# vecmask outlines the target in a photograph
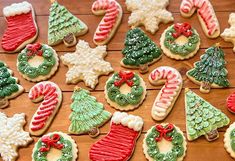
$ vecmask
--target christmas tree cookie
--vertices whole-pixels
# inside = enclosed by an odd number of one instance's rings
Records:
[[[147,132],[144,139],[143,144],[144,153],[146,157],[149,161],[182,161],[186,154],[186,140],[184,136],[182,131],[176,126],[172,124],[168,123],[162,123],[151,127]]]
[[[17,62],[17,69],[22,76],[27,80],[34,82],[37,82],[48,79],[57,71],[59,64],[59,60],[57,54],[55,50],[49,46],[45,44],[36,43],[34,44],[28,44],[25,49],[21,51],[18,55]]]
[[[21,94],[24,90],[22,86],[18,84],[17,85],[18,79],[12,76],[13,72],[9,69],[8,68],[6,64],[4,62],[0,61],[0,108],[4,108],[8,106],[9,104],[8,100],[16,97]]]
[[[111,113],[110,113],[104,109],[103,104],[97,102],[95,97],[90,95],[89,91],[86,90],[79,87],[75,87],[72,97],[73,102],[70,107],[71,107],[72,112],[69,117],[71,123],[69,127],[69,133],[76,134],[83,134],[88,133],[91,137],[95,137],[100,134],[98,128],[108,121],[111,117]]]
[[[160,41],[161,48],[166,55],[167,56],[173,59],[180,60],[188,59],[192,57],[196,54],[199,49],[200,43],[200,38],[197,32],[194,28],[192,28],[190,24],[186,23],[176,23],[169,27],[163,32],[161,36]]]
[[[218,138],[219,136],[217,129],[225,126],[228,125],[230,121],[228,117],[223,113],[208,102],[190,90],[189,89],[185,89],[185,100],[186,120],[186,127],[187,137],[189,141],[190,141],[194,140],[203,135],[205,136],[208,141],[212,141]]]
[[[133,72],[129,71],[121,71],[113,74],[107,81],[105,87],[105,97],[107,101],[110,105],[116,109],[123,111],[133,110],[134,109],[140,106],[140,105],[143,101],[145,98],[147,92],[146,91],[146,87],[145,83],[141,77]]]
[[[232,93],[232,95],[231,93],[227,99],[227,107],[230,112],[235,113],[235,92]]]
[[[7,52],[16,52],[22,49],[23,48],[29,43],[33,42],[36,38],[38,34],[38,30],[35,18],[34,10],[31,4],[25,1],[24,2],[18,3],[14,3],[9,6],[5,7],[3,10],[3,14],[7,23],[7,28],[4,33],[2,39],[1,44],[3,49]]]
[[[205,51],[205,54],[201,55],[200,59],[201,60],[195,63],[194,64],[194,68],[190,70],[186,73],[189,79],[200,86],[200,91],[203,93],[209,93],[211,87],[214,88],[221,88],[228,87],[229,85],[229,81],[227,80],[227,76],[228,72],[225,66],[226,62],[224,58],[224,53],[222,49],[217,45],[216,45],[209,48]]]
[[[160,59],[162,55],[162,52],[160,48],[158,48],[154,42],[139,28],[135,28],[130,30],[129,30],[126,35],[125,42],[125,47],[121,53],[125,56],[124,57],[121,61],[121,65],[127,68],[135,68],[139,69],[141,73],[145,73],[148,72],[148,66],[152,64]]]
[[[79,19],[75,16],[70,13],[65,7],[60,5],[57,1],[54,1],[51,6],[50,10],[50,14],[48,23],[48,45],[56,45],[62,42],[62,40],[64,44],[69,47],[75,45],[76,43],[76,36],[84,35],[88,30],[88,28],[85,23],[84,23]]]
[[[32,157],[32,161],[75,161],[77,160],[78,152],[77,146],[74,140],[68,135],[64,133],[60,132],[51,132],[53,133],[48,133],[38,140],[34,147]]]
[[[235,121],[234,123],[230,125],[228,129],[226,131],[224,135],[224,146],[226,150],[231,156],[231,157],[235,159]]]
[[[106,136],[99,140],[91,146],[89,153],[89,157],[91,161],[102,161],[106,160],[113,161],[126,161],[130,159],[133,153],[135,148],[136,142],[141,133],[143,125],[143,120],[141,117],[132,115],[128,115],[127,113],[123,112],[115,112],[113,115],[111,122],[110,129],[109,133]]]

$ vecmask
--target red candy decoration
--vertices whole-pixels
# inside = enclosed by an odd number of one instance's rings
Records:
[[[187,23],[177,23],[175,24],[174,25],[175,33],[172,33],[172,35],[174,38],[178,38],[179,36],[183,35],[187,37],[191,36],[193,34],[191,30],[191,25]]]
[[[46,147],[44,147],[40,148],[40,152],[47,152],[49,151],[51,147],[61,150],[64,146],[63,144],[59,144],[57,143],[60,139],[60,135],[56,134],[55,133],[52,137],[52,138],[49,136],[43,136],[42,139],[41,139],[44,144],[46,144]]]
[[[156,141],[161,141],[163,138],[168,141],[172,141],[172,137],[170,136],[168,136],[166,135],[174,129],[174,125],[173,124],[169,124],[165,127],[163,127],[163,126],[159,124],[160,125],[156,125],[156,130],[160,133],[158,137],[155,138]]]
[[[235,113],[235,92],[233,92],[227,99],[227,107],[230,112]]]
[[[40,43],[36,43],[34,44],[29,44],[26,46],[27,50],[27,55],[30,56],[36,55],[41,56],[42,56],[43,52],[41,49],[42,45]]]
[[[133,80],[130,80],[134,77],[134,73],[130,71],[120,71],[119,74],[119,76],[121,79],[114,82],[114,85],[119,87],[120,86],[124,83],[125,83],[129,86],[132,87],[134,83]]]

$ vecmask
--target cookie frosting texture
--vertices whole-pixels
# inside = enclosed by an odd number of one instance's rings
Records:
[[[3,9],[3,13],[5,17],[15,16],[16,15],[25,14],[31,11],[32,5],[26,1],[19,3],[14,3],[9,6],[8,6],[4,8]]]

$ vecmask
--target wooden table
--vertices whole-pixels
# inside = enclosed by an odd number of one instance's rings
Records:
[[[196,15],[189,19],[183,18],[179,12],[179,8],[181,0],[171,0],[168,9],[172,12],[176,22],[189,22],[192,26],[196,28],[201,38],[201,48],[197,54],[192,58],[186,61],[177,61],[170,59],[164,55],[161,60],[150,67],[150,72],[158,66],[167,65],[177,68],[181,72],[184,79],[184,88],[189,87],[212,104],[220,109],[231,119],[231,124],[235,119],[234,115],[229,112],[226,108],[226,99],[231,92],[235,90],[235,56],[232,50],[232,44],[224,42],[221,38],[211,40],[206,37],[202,30]],[[206,49],[217,42],[221,42],[220,43],[226,54],[225,58],[227,62],[228,76],[231,86],[227,89],[214,89],[208,94],[203,94],[199,92],[199,86],[194,84],[185,77],[185,72],[192,67],[193,63],[199,60],[200,56]],[[205,138],[201,137],[193,142],[188,142],[185,161],[227,161],[232,160],[229,155],[224,149],[223,138],[224,133],[227,127],[219,129],[220,136],[219,139],[211,143],[207,142]],[[34,84],[22,78],[16,70],[16,62],[17,54],[6,54],[0,47],[0,60],[5,61],[14,72],[14,75],[20,80],[20,84],[25,88],[25,92],[15,99],[10,101],[10,107],[0,110],[10,116],[16,113],[26,113],[27,117],[27,124],[25,128],[28,132],[28,126],[32,116],[36,110],[39,104],[32,103],[28,98],[28,93],[30,89]],[[59,130],[66,133],[70,123],[68,117],[71,112],[70,108],[72,91],[75,85],[67,85],[65,82],[65,74],[69,68],[60,63],[58,72],[49,80],[58,84],[63,92],[63,102],[60,110],[49,128],[48,132]],[[147,97],[143,104],[137,109],[128,113],[141,116],[144,120],[144,129],[137,143],[135,151],[131,160],[134,161],[144,161],[146,160],[142,151],[142,143],[144,135],[149,128],[157,123],[152,120],[150,113],[152,106],[154,100],[161,87],[155,87],[149,84],[148,79],[148,74],[144,74],[143,77],[147,84]],[[92,47],[96,46],[92,43],[93,34],[102,17],[98,17],[92,14],[91,7],[93,0],[57,0],[70,11],[86,23],[89,28],[89,32],[85,35],[78,38],[88,41]],[[129,28],[127,24],[129,13],[126,9],[125,0],[118,0],[123,8],[124,12],[122,23],[113,39],[108,45],[108,55],[106,58],[112,65],[115,71],[122,69],[119,63],[122,56],[121,51],[123,46],[125,35]],[[39,30],[38,42],[47,43],[47,31],[50,0],[28,0],[35,8],[37,17],[36,17]],[[221,26],[221,32],[228,26],[228,18],[230,13],[235,10],[235,0],[211,0]],[[72,135],[73,139],[77,142],[79,149],[79,161],[88,161],[88,152],[91,145],[96,141],[106,135],[109,130],[109,122],[101,128],[101,135],[94,140],[87,135],[78,136]],[[179,98],[170,114],[164,122],[174,123],[185,132],[184,92],[182,91]],[[109,76],[103,76],[99,78],[99,85],[90,93],[94,96],[97,97],[98,101],[102,102],[107,110],[113,113],[115,110],[108,105],[104,98],[104,85]],[[19,153],[19,161],[27,161],[31,160],[32,149],[38,138],[34,137],[35,142],[31,144],[26,148],[20,148]],[[76,47],[67,48],[62,44],[54,47],[59,56],[70,51],[74,51]],[[159,39],[161,34],[169,24],[161,25],[159,31],[154,35],[147,34],[159,45]],[[0,37],[2,37],[6,24],[1,11],[0,14]],[[0,0],[0,12],[2,8],[14,2],[19,2],[22,0]],[[82,82],[77,85],[87,89]]]

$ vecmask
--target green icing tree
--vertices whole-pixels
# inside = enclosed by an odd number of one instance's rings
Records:
[[[196,94],[190,90],[189,89],[185,89],[186,115],[186,124],[188,140],[192,140],[196,139],[201,136],[204,135],[208,141],[216,140],[219,136],[217,129],[222,127],[228,125],[230,121],[228,117],[223,113],[212,105]]]
[[[56,2],[55,2],[51,5],[50,12],[49,20],[48,37],[48,44],[51,45],[55,45],[61,42],[62,40],[67,46],[71,46],[76,44],[76,36],[85,34],[87,31],[87,26],[80,20],[75,16],[70,13],[65,7],[60,5]]]
[[[103,125],[106,121],[108,121],[111,116],[111,112],[110,114],[109,112],[104,110],[103,104],[100,103],[96,101],[96,98],[90,95],[89,91],[86,90],[78,87],[76,87],[74,92],[72,96],[73,103],[71,105],[72,112],[70,115],[69,119],[71,120],[71,124],[69,128],[69,132],[74,134],[78,134],[89,133],[89,135],[93,136],[97,136],[98,132],[98,127]]]
[[[156,46],[156,44],[139,28],[135,28],[130,30],[129,30],[126,35],[125,43],[125,47],[122,52],[124,56],[124,58],[122,60],[122,65],[126,67],[130,67],[139,68],[140,70],[140,72],[144,73],[148,71],[148,65],[156,61],[161,58],[162,52],[160,48]]]
[[[199,61],[194,64],[194,68],[187,72],[187,76],[192,80],[198,82],[198,85],[200,82],[201,87],[201,91],[204,90],[207,94],[210,90],[210,87],[216,88],[217,87],[227,87],[229,86],[229,82],[227,79],[227,73],[228,73],[225,67],[226,62],[224,59],[224,53],[222,49],[217,45],[211,47],[206,50],[204,55],[201,56],[200,61]]]

